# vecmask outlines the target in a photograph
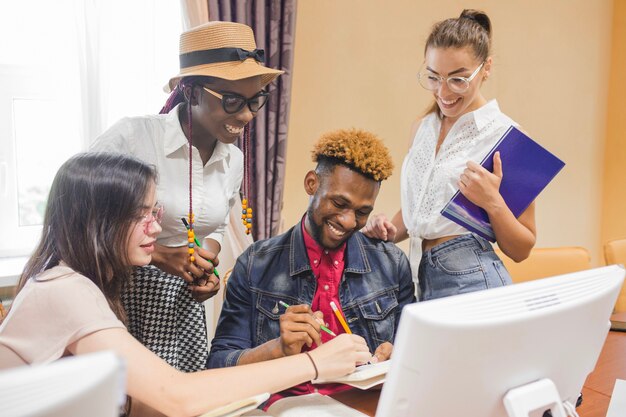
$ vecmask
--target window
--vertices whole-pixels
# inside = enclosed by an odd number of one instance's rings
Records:
[[[5,2],[0,8],[0,81],[0,257],[27,255],[34,248],[40,235],[44,209],[51,182],[58,168],[69,156],[86,149],[94,138],[121,117],[158,112],[167,97],[162,88],[170,77],[178,73],[178,38],[182,28],[179,1],[145,0],[126,1],[122,0],[31,0],[23,2]]]

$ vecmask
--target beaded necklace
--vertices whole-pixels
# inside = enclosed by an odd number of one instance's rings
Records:
[[[194,224],[195,217],[193,211],[192,182],[192,174],[193,176],[192,167],[193,150],[192,131],[192,124],[191,103],[187,102],[187,108],[188,112],[187,116],[188,118],[187,122],[189,134],[188,143],[189,141],[189,201],[188,222],[189,226],[187,231],[188,237],[188,250],[190,263],[196,262],[194,254],[195,253],[194,244],[195,239]]]
[[[252,168],[252,160],[250,154],[250,129],[249,124],[244,127],[244,135],[242,145],[244,156],[244,181],[242,186],[243,190],[242,205],[242,222],[245,227],[245,233],[250,235],[252,228],[253,210],[251,206],[250,195],[251,186],[250,175]]]
[[[244,176],[242,206],[242,222],[245,227],[245,233],[250,234],[252,229],[253,211],[249,198],[251,187],[250,173],[252,169],[252,160],[250,154],[250,128],[247,124],[244,129],[244,135],[242,145],[244,156]],[[189,260],[192,264],[195,260],[195,247],[194,249],[195,235],[194,228],[195,216],[193,212],[193,189],[192,185],[193,167],[193,161],[192,163],[193,154],[192,125],[191,104],[187,104],[188,118],[187,123],[189,134],[188,140],[189,144],[189,199],[188,222],[189,226],[187,231],[188,237],[188,246]]]

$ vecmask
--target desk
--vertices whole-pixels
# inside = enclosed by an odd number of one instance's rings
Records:
[[[576,410],[581,417],[605,417],[607,412],[614,384],[616,379],[626,380],[626,332],[615,332],[611,331],[608,335],[595,368],[593,372],[589,375],[583,387],[583,404]],[[333,395],[334,398],[370,416],[374,417],[380,392],[375,390],[365,391],[354,389]]]

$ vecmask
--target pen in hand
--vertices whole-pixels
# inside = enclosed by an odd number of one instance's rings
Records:
[[[320,325],[321,329],[330,335],[334,337],[338,336],[331,330],[325,326],[321,324]],[[286,308],[288,308],[291,306],[286,303],[282,301],[277,302],[282,306]]]
[[[185,218],[183,218],[185,217],[181,218],[182,223],[183,223],[187,230],[190,230],[190,228],[189,224]],[[218,272],[216,268],[214,266],[213,273],[219,280],[220,277]],[[197,238],[197,237],[194,236],[194,240],[197,247],[201,247],[201,245]],[[206,260],[209,262],[212,264],[214,263],[210,260]]]

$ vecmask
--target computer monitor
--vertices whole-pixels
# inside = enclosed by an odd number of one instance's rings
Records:
[[[404,308],[396,337],[391,366],[379,400],[376,417],[443,417],[462,416],[469,417],[542,416],[546,409],[551,409],[554,416],[563,415],[562,401],[575,404],[587,376],[594,368],[610,326],[609,319],[624,278],[624,267],[614,265],[498,288],[413,304]],[[504,399],[508,392],[509,409],[505,408]],[[544,403],[532,404],[542,398]],[[518,412],[525,407],[527,412]]]
[[[119,417],[120,406],[125,400],[125,369],[121,360],[112,352],[99,352],[91,354],[65,358],[46,365],[24,366],[0,372],[0,415],[16,417]]]

